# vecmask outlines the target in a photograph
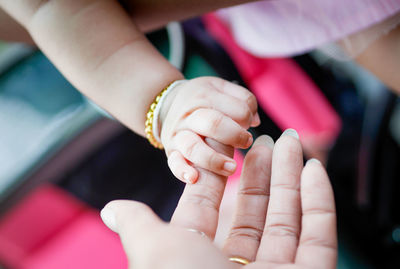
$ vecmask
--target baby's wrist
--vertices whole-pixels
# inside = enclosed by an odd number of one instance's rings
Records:
[[[160,106],[159,117],[159,127],[160,135],[161,135],[162,125],[163,121],[164,123],[169,112],[173,102],[174,102],[175,98],[179,92],[178,88],[179,89],[187,80],[179,80],[179,83],[174,86],[165,97],[163,104]]]
[[[169,109],[176,94],[175,88],[187,80],[176,80],[171,83],[162,90],[156,97],[150,107],[147,114],[147,119],[145,125],[145,130],[146,136],[150,143],[156,148],[163,149],[160,136],[161,136],[161,126]]]

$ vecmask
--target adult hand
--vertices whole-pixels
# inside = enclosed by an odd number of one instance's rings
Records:
[[[321,164],[315,160],[310,161],[303,167],[301,145],[294,130],[287,130],[274,146],[272,139],[266,136],[259,137],[245,158],[238,195],[237,206],[231,230],[222,250],[217,248],[212,242],[218,223],[217,218],[224,185],[224,178],[209,174],[200,173],[199,183],[192,185],[187,185],[170,225],[162,222],[145,204],[129,201],[113,201],[102,210],[102,217],[106,224],[120,236],[131,267],[139,268],[237,268],[239,264],[228,261],[228,257],[239,257],[251,261],[245,268],[269,268],[273,267],[294,268],[335,268],[337,252],[336,221],[333,194],[328,177]],[[202,231],[206,236],[201,235],[188,229]]]

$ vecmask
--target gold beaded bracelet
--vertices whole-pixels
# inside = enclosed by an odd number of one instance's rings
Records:
[[[159,116],[161,108],[165,99],[170,92],[177,86],[187,80],[177,80],[171,83],[167,86],[158,94],[153,102],[150,106],[149,110],[147,114],[147,119],[145,123],[145,130],[146,136],[150,143],[156,148],[163,149],[163,146],[161,142],[159,131]]]
[[[151,105],[147,114],[147,119],[145,123],[145,130],[146,136],[151,145],[159,149],[163,149],[163,146],[159,141],[158,142],[154,136],[153,132],[153,128],[154,112],[162,96],[167,90],[172,83],[171,83],[160,92],[156,97]]]

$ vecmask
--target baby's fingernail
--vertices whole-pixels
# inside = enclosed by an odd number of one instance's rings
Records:
[[[309,159],[306,163],[306,165],[309,164],[313,163],[318,164],[322,165],[321,164],[321,163],[318,159],[312,158],[313,159]]]
[[[252,126],[258,126],[261,122],[260,118],[258,113],[257,112],[253,119],[253,123]]]
[[[239,139],[240,147],[243,148],[247,148],[251,146],[253,142],[253,138],[251,133],[247,131],[244,131],[240,134]]]
[[[270,136],[266,135],[261,135],[263,136],[259,136],[256,140],[253,146],[262,145],[266,145],[271,149],[275,148],[274,147],[274,142],[272,138]]]
[[[101,210],[100,215],[105,225],[110,229],[115,232],[117,232],[117,228],[115,216],[114,212],[108,207],[106,207]]]
[[[250,147],[251,146],[253,142],[253,138],[251,134],[252,133],[248,133],[249,135],[246,145],[248,147]]]
[[[292,129],[287,129],[283,132],[282,136],[291,136],[297,139],[299,139],[299,136],[296,130]]]
[[[186,183],[192,184],[193,182],[193,180],[191,178],[189,173],[185,173],[184,172],[183,177]]]
[[[224,167],[223,167],[225,171],[232,172],[234,172],[236,168],[236,163],[232,162],[225,162],[224,165]]]

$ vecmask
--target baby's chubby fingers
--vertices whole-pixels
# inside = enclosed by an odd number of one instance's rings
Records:
[[[236,163],[233,159],[228,157],[223,154],[219,153],[207,145],[202,138],[198,135],[188,130],[184,130],[177,133],[174,139],[174,150],[178,151],[182,154],[184,158],[192,163],[196,166],[210,171],[223,176],[228,176],[234,173],[236,169]]]
[[[223,144],[238,148],[246,148],[250,147],[253,141],[252,135],[233,120],[220,112],[212,109],[199,109],[195,111],[182,122],[177,130],[190,130],[202,136],[211,138]]]
[[[211,78],[205,77],[210,79],[210,83],[214,86],[213,87],[222,93],[227,94],[240,100],[245,102],[248,106],[252,114],[254,115],[251,126],[254,127],[260,125],[260,119],[257,113],[257,102],[256,98],[250,91],[243,87],[234,83],[224,80],[220,78],[212,77]]]
[[[196,182],[198,178],[198,171],[190,165],[187,162],[181,153],[177,151],[173,151],[169,154],[168,159],[168,164],[174,176],[185,183],[189,183],[192,184]]]
[[[175,120],[181,116],[186,117],[198,109],[205,108],[213,109],[222,113],[231,118],[244,128],[247,128],[258,125],[260,121],[257,112],[257,103],[254,95],[244,88],[229,82],[219,83],[213,81],[225,81],[220,79],[212,77],[203,77],[190,80],[181,85],[177,89],[175,97],[171,109],[169,114],[174,115]],[[228,88],[232,88],[230,93]],[[227,87],[226,85],[230,85],[232,87]]]
[[[249,128],[252,124],[256,114],[253,113],[248,105],[245,101],[241,100],[224,93],[219,92],[217,89],[204,87],[197,92],[195,99],[191,102],[187,102],[187,108],[197,108],[192,110],[196,112],[196,109],[207,108],[212,109],[218,111],[235,120],[238,124],[244,128]]]

